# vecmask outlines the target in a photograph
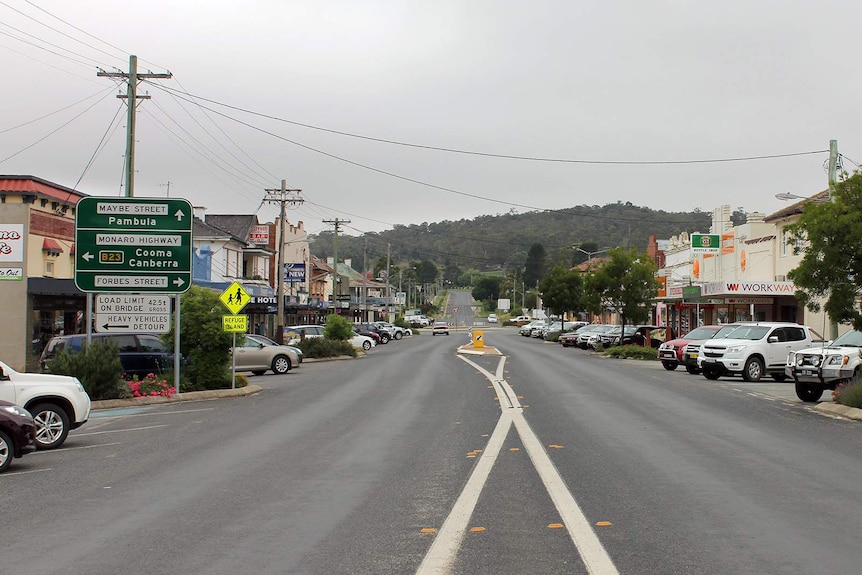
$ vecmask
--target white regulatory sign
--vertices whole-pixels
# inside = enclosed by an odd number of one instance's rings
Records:
[[[95,301],[95,314],[128,314],[132,313],[139,314],[170,314],[171,310],[170,296],[164,295],[143,295],[121,294],[97,294]]]
[[[171,323],[171,307],[170,296],[162,295],[102,294],[98,294],[95,299],[95,331],[102,333],[109,332],[166,333],[170,331]]]

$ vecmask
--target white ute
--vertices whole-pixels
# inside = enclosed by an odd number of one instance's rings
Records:
[[[787,378],[785,367],[788,353],[810,347],[816,341],[822,341],[821,337],[806,326],[785,322],[765,322],[751,323],[743,322],[729,334],[729,338],[716,338],[703,342],[697,359],[700,370],[707,379],[714,380],[723,375],[741,375],[745,381],[756,382],[768,374],[776,381],[783,381]]]

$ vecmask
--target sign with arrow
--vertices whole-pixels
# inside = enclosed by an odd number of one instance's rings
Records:
[[[76,205],[76,259],[75,284],[83,292],[141,292],[182,293],[188,290],[192,281],[192,239],[193,215],[191,203],[181,198],[122,198],[84,197]]]
[[[171,309],[170,296],[165,295],[128,294],[115,293],[113,294],[98,294],[95,299],[95,331],[101,333],[108,332],[165,333],[170,332],[171,322]]]

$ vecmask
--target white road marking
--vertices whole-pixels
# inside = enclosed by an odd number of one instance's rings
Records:
[[[100,422],[110,420],[138,417],[180,414],[191,413],[203,411],[214,411],[214,408],[204,408],[200,409],[173,410],[167,411],[149,411],[141,413],[136,413],[100,416],[97,418]]]
[[[4,477],[9,477],[37,473],[49,471],[53,471],[53,468],[44,468],[46,469],[41,469],[25,471],[15,471],[11,472],[7,471],[7,472],[0,475],[0,480]]]
[[[34,455],[47,455],[66,452],[64,451],[89,449],[112,446],[121,444],[121,442],[112,442],[112,443],[84,446],[64,447],[64,448],[45,451],[42,450],[34,452],[31,456]]]
[[[169,426],[166,424],[155,425],[142,427],[114,430],[96,431],[90,432],[78,433],[74,434],[74,437],[79,437],[96,435],[105,434],[116,433],[145,430],[165,427]]]
[[[497,394],[502,412],[494,431],[474,470],[419,567],[417,575],[448,575],[479,497],[510,428],[514,424],[526,450],[588,571],[592,575],[620,575],[617,569],[538,438],[529,425],[514,391],[503,377],[506,356],[502,356],[494,375],[460,354],[461,359],[475,368],[491,382]]]
[[[468,481],[443,524],[417,571],[417,575],[446,575],[450,572],[462,539],[466,532],[468,523],[495,461],[512,424],[511,415],[504,413],[500,418]]]

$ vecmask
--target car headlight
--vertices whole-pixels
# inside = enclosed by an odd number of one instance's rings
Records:
[[[33,416],[25,409],[19,406],[15,405],[11,405],[9,406],[2,406],[2,409],[7,412],[15,415],[30,418]]]
[[[731,354],[739,353],[745,349],[746,349],[747,345],[737,345],[727,348],[726,353]]]
[[[77,387],[80,392],[86,393],[85,389],[78,378],[73,378],[75,383]]]
[[[842,365],[840,366],[846,365],[849,361],[849,356],[834,355],[826,358],[826,364],[829,365]]]

